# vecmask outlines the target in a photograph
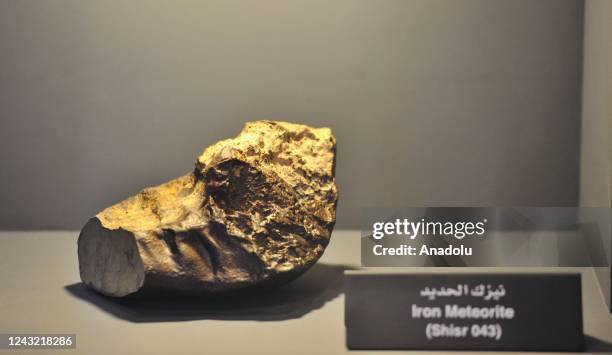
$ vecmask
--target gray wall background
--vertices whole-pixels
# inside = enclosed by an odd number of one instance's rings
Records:
[[[612,143],[611,139],[612,131],[612,1],[606,0],[587,0],[586,5],[584,43],[584,55],[582,121],[580,195],[580,202],[582,206],[591,207],[611,207],[612,201]]]
[[[587,207],[608,207],[608,213],[599,215],[597,219],[598,227],[587,234],[590,238],[601,241],[602,249],[605,254],[608,267],[594,267],[605,299],[608,306],[612,305],[612,244],[612,221],[609,209],[612,203],[612,92],[611,88],[612,78],[612,1],[606,0],[587,0],[585,4],[583,91],[582,104],[581,173],[580,178],[580,205]]]
[[[256,1],[66,1],[3,0],[0,4],[0,183],[1,189],[0,229],[78,228],[97,211],[149,185],[158,184],[191,170],[197,154],[215,141],[236,135],[245,121],[262,117],[331,127],[337,136],[339,147],[337,179],[341,193],[338,215],[339,228],[357,228],[361,206],[548,205],[566,206],[578,204],[582,22],[582,0],[540,0]]]

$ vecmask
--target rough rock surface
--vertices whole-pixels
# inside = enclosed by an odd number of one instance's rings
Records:
[[[298,276],[317,261],[328,244],[335,221],[335,211],[338,196],[334,176],[335,154],[335,139],[328,128],[313,128],[303,125],[271,121],[248,122],[236,138],[221,141],[208,148],[197,159],[194,171],[156,187],[146,188],[137,194],[100,212],[83,227],[78,242],[78,254],[81,279],[88,286],[106,295],[120,297],[142,290],[217,293],[256,285],[286,282]]]

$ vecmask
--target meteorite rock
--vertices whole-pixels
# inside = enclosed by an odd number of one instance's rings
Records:
[[[320,258],[329,241],[335,221],[335,212],[338,195],[334,179],[335,139],[329,128],[313,128],[303,125],[271,121],[248,122],[237,138],[221,141],[208,148],[198,157],[193,172],[156,187],[146,188],[137,194],[100,212],[83,227],[78,240],[78,256],[81,280],[88,286],[105,295],[120,297],[140,291],[174,291],[192,293],[218,293],[259,285],[284,283],[300,275]]]

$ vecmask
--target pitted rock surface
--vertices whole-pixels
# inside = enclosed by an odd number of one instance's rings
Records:
[[[193,172],[158,186],[146,188],[137,194],[100,212],[83,227],[78,242],[78,254],[81,279],[86,285],[106,295],[120,297],[140,291],[174,291],[190,293],[218,293],[263,284],[280,284],[299,276],[320,258],[330,239],[335,220],[338,195],[334,176],[336,143],[330,129],[273,121],[248,122],[236,138],[221,141],[209,147],[198,157]]]

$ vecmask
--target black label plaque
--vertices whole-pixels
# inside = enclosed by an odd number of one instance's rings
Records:
[[[580,274],[538,273],[511,274],[485,273],[472,274],[408,273],[395,274],[348,271],[345,275],[346,289],[345,320],[347,332],[347,345],[349,349],[479,350],[529,350],[552,351],[581,351],[583,347],[583,336]]]

